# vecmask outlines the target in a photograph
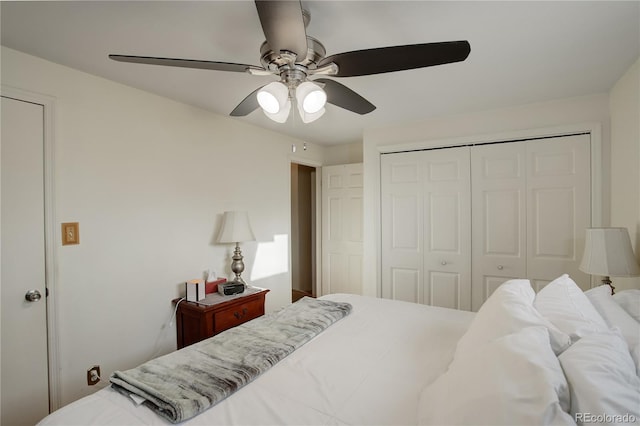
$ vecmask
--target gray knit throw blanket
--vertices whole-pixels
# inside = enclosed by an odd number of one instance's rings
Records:
[[[337,321],[349,314],[352,308],[350,304],[305,297],[293,304],[183,349],[152,360],[130,370],[114,372],[110,379],[113,387],[125,395],[134,394],[145,399],[144,404],[173,423],[178,423],[193,417],[224,399],[254,379]]]

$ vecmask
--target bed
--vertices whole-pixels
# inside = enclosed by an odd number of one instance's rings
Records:
[[[514,280],[500,286],[477,314],[398,301],[343,294],[325,295],[319,300],[347,304],[351,307],[349,314],[338,320],[246,385],[225,399],[182,423],[186,425],[360,425],[465,424],[562,424],[589,423],[573,409],[588,409],[588,405],[572,407],[571,402],[590,399],[575,396],[563,372],[560,357],[575,345],[576,338],[564,325],[558,327],[542,315],[534,305],[535,297],[527,280]],[[41,421],[39,425],[162,425],[171,423],[143,404],[138,404],[126,394],[109,387],[72,403],[52,413]],[[625,374],[633,367],[633,378],[624,386],[617,384],[605,390],[623,402],[616,406],[600,404],[594,415],[627,415],[626,420],[640,421],[640,379],[626,344],[619,374]],[[615,346],[623,340],[619,332],[611,333],[601,317],[602,322],[592,326],[589,333],[581,329],[582,336],[601,333],[611,337],[607,346]],[[569,362],[581,365],[586,361],[575,355]],[[225,332],[211,339],[225,339]]]

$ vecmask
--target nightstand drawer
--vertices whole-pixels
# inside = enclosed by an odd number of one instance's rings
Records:
[[[265,314],[265,296],[269,289],[248,288],[244,293],[230,296],[223,296],[217,293],[208,294],[204,300],[199,302],[189,302],[178,299],[173,301],[178,304],[176,311],[177,347],[179,349],[215,335],[223,331]]]
[[[264,314],[264,303],[260,300],[252,300],[241,304],[232,306],[227,309],[221,311],[214,314],[214,333],[218,333],[227,329],[234,327]]]

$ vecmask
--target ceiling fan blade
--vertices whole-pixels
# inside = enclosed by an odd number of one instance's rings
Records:
[[[334,76],[341,77],[362,76],[420,68],[462,61],[466,59],[471,51],[468,41],[443,42],[396,46],[370,49],[341,53],[330,56],[319,62],[318,68],[333,62],[338,66],[338,73]]]
[[[253,91],[253,92],[243,99],[230,114],[230,116],[245,116],[249,114],[260,107],[257,100],[257,93],[263,86]]]
[[[263,68],[251,65],[210,61],[186,59],[165,58],[153,57],[122,55],[109,54],[109,58],[113,60],[123,62],[156,65],[190,68],[212,70],[238,72],[247,72],[250,70],[264,70]]]
[[[299,0],[293,1],[281,1],[255,0],[256,7],[267,43],[276,54],[282,51],[294,52],[299,60],[304,59],[307,53],[307,40],[301,4]]]
[[[321,83],[325,85],[323,89],[327,95],[327,102],[356,113],[363,115],[373,111],[377,108],[364,98],[349,88],[333,80],[321,78],[319,79],[315,79],[314,82]]]

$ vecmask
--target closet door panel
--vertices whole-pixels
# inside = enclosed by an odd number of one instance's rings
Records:
[[[471,149],[472,213],[472,309],[476,312],[498,285],[509,279],[525,277],[526,271],[526,182],[525,159],[526,150],[524,143],[504,144],[476,146]]]
[[[424,169],[423,189],[424,211],[424,278],[423,303],[438,306],[467,310],[471,310],[471,254],[470,250],[471,236],[470,173],[470,152],[468,147],[445,149],[422,152]]]
[[[409,302],[418,303],[420,298],[420,278],[421,274],[419,270],[403,268],[391,267],[390,294],[387,298]]]
[[[430,273],[428,281],[430,285],[425,291],[427,297],[431,305],[454,309],[461,309],[470,310],[470,307],[461,307],[461,300],[470,300],[468,294],[464,294],[465,290],[468,293],[468,290],[463,288],[464,287],[462,274],[456,273],[440,272],[434,271]]]
[[[477,310],[499,285],[510,279],[528,278],[536,292],[563,273],[567,273],[584,289],[589,288],[589,277],[578,270],[584,244],[584,230],[591,225],[591,182],[590,135],[577,135],[534,140],[383,155],[381,162],[382,297],[392,298],[452,308]]]
[[[478,293],[483,295],[483,299],[485,300],[490,297],[495,290],[502,284],[506,281],[513,279],[524,278],[521,276],[511,276],[504,274],[502,275],[483,275],[482,278],[483,281],[479,283],[474,282],[474,286],[473,291],[477,291]],[[479,306],[473,310],[476,311],[481,307]]]
[[[423,204],[421,187],[422,171],[420,156],[415,153],[399,153],[381,156],[381,263],[382,297],[419,303],[423,302],[421,286],[423,265],[422,264]]]
[[[528,198],[527,245],[528,245],[527,276],[540,287],[566,272],[584,289],[589,289],[589,276],[577,270],[583,252],[585,229],[591,225],[590,202],[590,135],[577,135],[527,142],[527,152],[528,174],[527,178]]]

